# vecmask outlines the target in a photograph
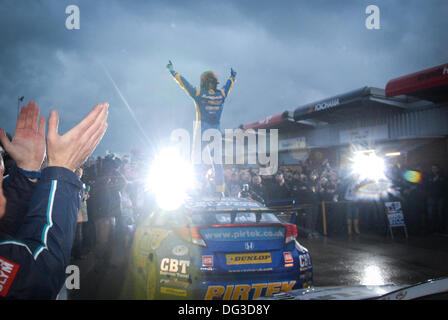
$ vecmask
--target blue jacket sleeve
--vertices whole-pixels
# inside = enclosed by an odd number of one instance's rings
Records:
[[[174,71],[175,72],[171,72],[172,75],[178,84],[193,98],[195,98],[199,93],[197,89],[192,85],[182,76],[178,73]]]
[[[229,77],[229,78],[226,83],[222,88],[224,95],[224,96],[226,99],[231,90],[235,81],[236,80],[232,77]]]
[[[32,182],[27,178],[17,171],[17,167],[13,166],[8,176],[3,179],[3,191],[7,201],[5,214],[0,221],[0,233],[4,233],[9,235],[14,236],[22,224],[28,209],[36,184],[37,183]]]
[[[72,245],[76,228],[76,224],[80,203],[80,192],[82,184],[75,174],[67,169],[58,167],[50,167],[44,169],[31,200],[28,212],[16,236],[12,237],[4,234],[0,234],[0,298],[19,299],[54,299],[64,284],[65,276],[65,270],[69,263]]]

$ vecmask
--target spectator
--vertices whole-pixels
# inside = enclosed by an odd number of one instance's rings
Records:
[[[290,191],[287,186],[284,179],[283,173],[279,172],[275,175],[275,181],[270,187],[268,193],[268,197],[269,201],[278,200],[286,200],[290,199],[291,195],[290,196]]]
[[[7,153],[10,160],[9,176],[5,177],[4,186],[4,194],[8,201],[6,205],[6,212],[3,218],[0,222],[0,232],[14,236],[22,224],[29,206],[35,187],[37,181],[37,177],[27,177],[31,171],[37,173],[40,169],[44,160],[45,154],[45,145],[44,132],[40,132],[45,129],[45,119],[43,116],[39,117],[39,107],[32,101],[22,108],[17,121],[14,137],[11,139],[2,129],[0,133],[0,142]],[[37,129],[39,124],[41,129]]]
[[[83,183],[83,187],[81,191],[81,202],[77,220],[77,225],[74,242],[73,246],[72,253],[74,259],[84,259],[85,257],[83,254],[83,242],[84,238],[83,233],[83,227],[88,220],[87,207],[87,200],[89,197],[89,195],[85,185]],[[75,173],[81,181],[83,174],[83,169],[84,168],[80,167],[76,169]]]
[[[48,167],[42,171],[23,222],[15,237],[0,233],[0,269],[7,274],[7,286],[0,286],[0,297],[11,299],[54,299],[64,283],[65,277],[65,269],[69,261],[79,207],[79,192],[82,184],[73,172],[87,159],[102,138],[107,127],[106,123],[108,103],[97,105],[79,124],[62,136],[58,134],[58,113],[52,110],[48,123],[47,145]],[[45,117],[38,118],[39,108],[33,102],[23,107],[18,119],[15,136],[11,142],[2,131],[0,135],[3,144],[20,168],[37,165],[43,158],[45,151]],[[27,170],[27,175],[33,177],[38,173]],[[0,216],[4,215],[4,205],[0,205]],[[0,195],[0,204],[5,202]]]
[[[350,201],[347,203],[346,212],[347,234],[352,236],[352,223],[355,230],[355,232],[358,236],[360,234],[359,225],[359,204],[354,201],[358,201],[357,192],[359,186],[357,182],[359,177],[354,177],[351,179],[347,179],[347,182],[345,196],[345,200]]]
[[[293,180],[292,195],[298,205],[300,205],[305,214],[305,222],[303,223],[300,221],[298,219],[296,223],[303,234],[307,235],[309,238],[318,237],[318,234],[316,229],[318,210],[318,200],[316,192],[312,190],[312,185],[308,181],[305,175],[298,172],[293,174]]]
[[[134,211],[132,202],[129,194],[127,190],[123,190],[121,193],[121,211],[122,215],[120,221],[118,222],[122,224],[118,227],[123,230],[122,231],[124,242],[123,240],[122,247],[125,248],[129,248],[129,246],[132,241],[130,228],[134,223]]]
[[[245,170],[242,170],[240,174],[240,183],[241,185],[246,184],[250,184],[251,182],[251,176],[249,172]]]
[[[241,190],[240,178],[238,173],[233,171],[230,183],[226,189],[226,196],[229,197],[238,197],[238,195]]]
[[[320,200],[323,201],[333,201],[336,191],[336,185],[327,178],[323,177],[320,181]]]
[[[258,175],[254,175],[252,178],[251,190],[264,200],[266,197],[266,189],[263,183],[263,182],[262,178]]]
[[[4,171],[4,175],[7,176],[10,174],[11,170],[15,165],[15,163],[13,159],[4,149],[2,142],[0,140],[0,153],[4,152],[3,153]],[[12,140],[12,138],[9,133],[5,133],[5,134],[9,140]]]
[[[443,226],[444,198],[446,194],[446,179],[441,171],[439,165],[433,164],[431,168],[431,172],[426,183],[427,197],[427,204],[428,224],[429,232],[444,232],[448,230],[442,230]]]

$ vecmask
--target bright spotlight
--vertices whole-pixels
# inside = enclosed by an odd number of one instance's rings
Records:
[[[193,187],[194,181],[194,171],[192,165],[182,157],[178,151],[174,148],[165,148],[155,158],[150,168],[150,169],[147,181],[147,187],[155,196],[155,198],[159,207],[165,210],[174,210],[180,207],[187,197],[187,191]]]
[[[364,180],[364,179],[377,181],[382,179],[386,179],[385,174],[385,164],[383,158],[378,157],[375,153],[372,152],[368,153],[356,153],[352,160],[352,173],[359,175],[360,180]]]

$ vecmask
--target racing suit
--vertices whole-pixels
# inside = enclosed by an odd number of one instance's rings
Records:
[[[59,167],[49,167],[42,170],[41,177],[32,196],[28,211],[15,237],[0,232],[0,298],[13,299],[55,299],[65,281],[65,270],[69,263],[72,245],[76,228],[77,217],[80,205],[80,191],[83,185],[76,175],[68,169]]]
[[[196,88],[189,83],[185,78],[173,70],[171,74],[180,85],[194,101],[196,110],[196,121],[193,138],[193,151],[197,142],[201,144],[201,151],[207,145],[202,145],[202,135],[205,130],[210,129],[215,129],[221,131],[220,124],[221,115],[223,110],[223,105],[228,95],[231,90],[235,80],[231,75],[224,86],[216,91],[211,89],[206,92],[202,92],[201,88]],[[223,164],[213,164],[215,174],[216,192],[224,192],[225,187],[224,180]]]
[[[14,236],[22,224],[28,209],[36,184],[37,183],[32,182],[18,171],[16,166],[13,166],[7,176],[3,180],[3,191],[7,201],[5,214],[1,220],[0,218],[0,233],[4,233],[9,235]]]

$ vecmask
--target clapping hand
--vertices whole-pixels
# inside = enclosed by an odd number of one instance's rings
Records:
[[[47,145],[48,159],[48,166],[54,166],[63,167],[68,169],[74,171],[83,164],[93,151],[101,140],[107,128],[108,107],[109,103],[103,103],[95,106],[91,112],[77,125],[65,134],[59,136],[58,131],[59,116],[56,111],[52,109],[48,123]]]
[[[11,142],[3,129],[0,129],[0,139],[5,149],[11,156],[19,168],[29,171],[36,171],[40,170],[42,164],[45,156],[46,147],[45,144],[45,116],[39,116],[39,106],[34,103],[32,100],[30,103],[22,107],[21,111],[18,118],[14,135]]]

